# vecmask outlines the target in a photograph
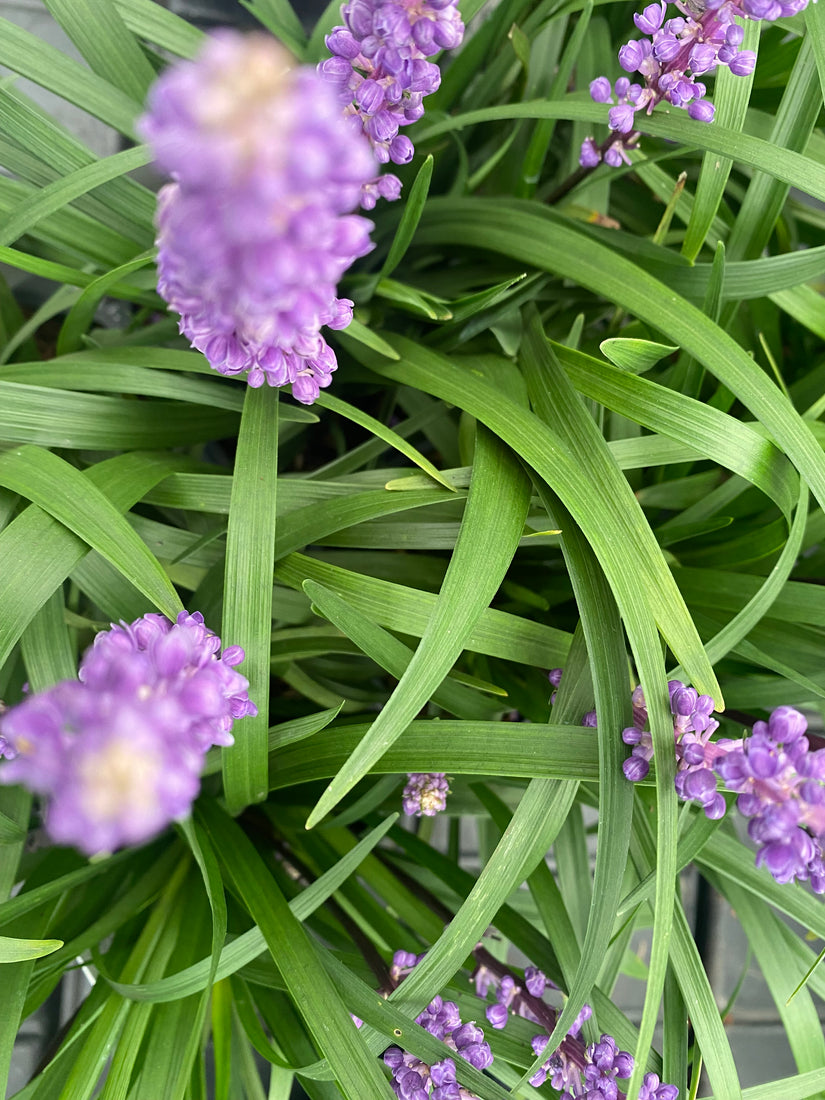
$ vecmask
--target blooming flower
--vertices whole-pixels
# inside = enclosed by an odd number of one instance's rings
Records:
[[[352,317],[352,301],[337,297],[337,283],[353,261],[370,250],[371,222],[349,212],[357,207],[362,188],[375,174],[375,159],[358,125],[342,121],[336,95],[312,69],[290,67],[290,58],[271,38],[225,31],[214,33],[196,59],[171,66],[152,87],[139,130],[152,146],[159,166],[175,178],[158,195],[158,291],[180,316],[179,328],[220,374],[237,375],[246,372],[250,386],[291,384],[294,398],[309,405],[328,384],[337,362],[320,329],[345,329]]]
[[[775,19],[796,14],[806,6],[808,0],[708,0],[699,11],[688,3],[675,3],[681,14],[666,20],[666,5],[664,0],[646,6],[633,16],[636,27],[645,37],[628,41],[618,51],[619,65],[628,73],[638,73],[644,78],[644,85],[620,77],[612,88],[606,77],[599,77],[590,84],[591,99],[599,103],[613,103],[614,93],[618,104],[609,111],[608,118],[611,136],[599,147],[590,136],[585,140],[580,151],[580,165],[592,169],[602,160],[613,167],[630,162],[626,152],[638,139],[635,116],[639,110],[649,114],[662,100],[685,110],[695,121],[712,122],[715,108],[705,99],[706,85],[695,78],[725,65],[736,75],[748,75],[753,72],[756,58],[754,52],[740,49],[744,31],[735,19]]]
[[[756,859],[757,865],[764,865],[779,883],[809,880],[815,893],[825,893],[825,750],[811,751],[805,732],[808,726],[803,715],[789,706],[773,710],[767,722],[755,722],[751,736],[734,745],[716,764],[716,771],[729,790],[738,792],[737,807],[749,819],[749,836],[760,845]]]
[[[204,752],[213,745],[232,745],[231,729],[234,719],[258,713],[247,694],[248,680],[234,669],[245,658],[241,647],[229,647],[220,653],[220,638],[206,628],[201,613],[180,612],[174,625],[161,615],[150,613],[130,624],[113,625],[109,631],[99,633],[80,664],[79,679],[94,691],[146,695],[176,699],[185,713],[188,733],[199,751]]]
[[[391,1047],[384,1053],[384,1061],[392,1070],[392,1086],[395,1093],[404,1100],[418,1100],[422,1097],[432,1100],[473,1100],[472,1094],[459,1086],[456,1080],[455,1063],[450,1056],[430,1066],[397,1047]],[[477,1069],[487,1069],[494,1061],[488,1044],[484,1040],[483,1030],[473,1022],[463,1024],[456,1004],[436,996],[415,1021],[440,1040]]]
[[[402,805],[404,813],[413,816],[432,816],[445,809],[447,796],[450,790],[445,773],[408,773],[408,781],[402,793]]]
[[[710,717],[714,701],[676,680],[669,683],[677,762],[676,791],[684,801],[699,801],[709,819],[724,817],[726,802],[717,788],[717,777],[727,789],[738,793],[737,807],[749,820],[748,833],[759,846],[755,862],[767,868],[778,883],[809,880],[815,893],[825,893],[825,749],[812,751],[805,733],[808,725],[803,714],[788,706],[775,708],[767,722],[757,721],[749,738],[709,740],[719,723]],[[633,747],[631,757],[622,764],[626,778],[636,782],[647,774],[653,753],[651,734],[643,728],[647,719],[641,687],[634,692],[634,726],[623,730],[622,739]],[[654,1090],[650,1100],[663,1100]]]
[[[344,23],[335,27],[325,40],[332,56],[317,66],[320,75],[334,87],[347,116],[357,118],[380,163],[407,164],[415,152],[411,140],[398,132],[400,128],[418,120],[424,114],[423,99],[439,87],[441,78],[438,64],[427,60],[442,50],[456,48],[462,42],[464,27],[454,0],[353,0],[342,5],[341,14]],[[362,188],[361,205],[366,209],[373,209],[379,196],[391,201],[399,197],[401,185],[396,175],[384,174],[368,181]]]
[[[714,707],[713,699],[706,695],[699,695],[694,689],[674,680],[668,683],[677,761],[676,790],[682,800],[696,800],[701,802],[708,817],[716,820],[725,814],[725,800],[717,790],[713,769],[716,759],[727,751],[731,743],[726,739],[711,743],[710,737],[718,727],[718,722],[710,717]],[[637,686],[633,694],[634,726],[626,728],[622,734],[623,742],[633,746],[631,757],[623,763],[625,777],[635,782],[645,777],[649,770],[649,763],[653,756],[653,747],[651,733],[643,728],[647,722],[647,713],[642,688]]]
[[[204,754],[212,744],[230,745],[233,719],[257,712],[247,693],[248,681],[234,669],[245,656],[238,646],[220,652],[220,640],[205,627],[200,613],[181,612],[175,624],[154,613],[99,634],[81,662],[78,681],[64,681],[28,698],[2,715],[2,739],[12,760],[0,769],[0,782],[21,783],[47,798],[46,826],[55,842],[73,845],[90,855],[145,841],[172,822],[186,816],[197,793]]]

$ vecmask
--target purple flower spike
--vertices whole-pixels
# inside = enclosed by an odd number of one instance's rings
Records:
[[[441,77],[439,66],[428,59],[443,49],[455,49],[463,40],[464,26],[454,0],[421,0],[414,4],[399,0],[353,0],[342,5],[341,14],[344,24],[335,28],[325,41],[328,48],[335,56],[321,63],[317,70],[334,88],[345,114],[358,120],[371,144],[378,164],[407,164],[415,152],[409,139],[399,137],[399,128],[419,120],[424,110],[421,100],[438,89]],[[382,189],[380,176],[375,176],[362,187],[361,206],[372,210],[379,196],[391,201],[399,196],[400,188]]]
[[[183,611],[174,624],[154,613],[99,634],[81,662],[78,681],[65,681],[28,698],[2,716],[2,740],[15,755],[0,771],[0,783],[20,783],[47,797],[46,826],[54,842],[75,846],[89,855],[143,842],[176,820],[186,817],[198,792],[204,755],[212,744],[231,745],[234,719],[257,713],[247,694],[248,682],[234,667],[244,658],[239,646],[220,653],[220,639],[205,627],[202,615]]]
[[[353,262],[370,250],[370,222],[349,213],[358,205],[362,189],[375,174],[375,159],[357,123],[342,123],[338,98],[332,85],[343,78],[339,65],[319,75],[307,68],[290,69],[290,57],[270,37],[222,31],[212,34],[195,60],[173,64],[152,87],[139,131],[153,147],[158,164],[176,179],[159,193],[158,216],[158,291],[180,318],[180,330],[220,374],[246,374],[250,386],[293,384],[293,397],[312,404],[336,368],[335,356],[321,334],[322,326],[345,327],[349,314],[336,295],[337,282]],[[374,83],[363,93],[372,111],[383,93]],[[350,40],[338,35],[339,47],[352,52]]]
[[[655,0],[633,16],[637,30],[647,37],[631,40],[620,47],[618,54],[619,65],[628,73],[638,72],[644,79],[645,85],[635,85],[631,94],[619,79],[613,88],[619,104],[610,112],[609,126],[618,137],[604,149],[602,157],[593,142],[582,145],[579,161],[582,168],[593,170],[601,160],[612,167],[630,163],[627,151],[638,138],[627,107],[629,102],[649,115],[662,100],[687,111],[694,120],[711,123],[714,116],[714,107],[705,101],[706,87],[696,77],[714,71],[720,66],[727,66],[734,75],[747,76],[753,72],[756,59],[752,52],[738,49],[745,34],[734,18],[772,20],[800,12],[807,6],[807,0],[707,0],[697,7],[686,1],[677,5],[684,14],[665,20],[666,0]],[[604,96],[603,77],[591,84],[591,96],[598,102],[613,102]]]

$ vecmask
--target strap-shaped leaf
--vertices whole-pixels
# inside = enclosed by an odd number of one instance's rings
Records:
[[[269,721],[270,637],[272,626],[272,572],[275,540],[278,446],[278,390],[265,386],[259,389],[247,388],[236,453],[227,537],[222,635],[225,645],[239,645],[245,650],[244,674],[249,681],[249,695],[257,707],[257,714],[236,725],[234,745],[223,753],[224,788],[229,805],[237,810],[250,803],[264,800],[267,789],[267,733]]]
[[[173,620],[181,608],[180,599],[159,563],[105,494],[68,463],[49,452],[36,447],[27,447],[0,455],[0,483],[33,501],[101,554],[146,595],[148,601]]]
[[[503,579],[522,534],[530,497],[530,484],[516,460],[500,442],[482,428],[476,436],[475,458],[469,494],[456,546],[431,617],[418,648],[388,702],[346,766],[331,783],[308,818],[306,827],[312,827],[344,796],[394,742],[446,676],[462,650],[481,612],[488,606]]]
[[[459,244],[470,238],[477,224],[485,224],[484,247],[573,280],[634,313],[641,320],[666,333],[669,339],[692,355],[737,396],[762,423],[782,450],[792,459],[821,505],[825,505],[825,456],[814,435],[787,398],[735,340],[702,313],[640,267],[619,256],[607,246],[588,239],[535,207],[476,199],[434,200],[427,209],[428,240]],[[792,157],[792,153],[776,150],[776,157]]]
[[[207,800],[198,808],[229,879],[262,933],[271,954],[283,975],[298,1012],[302,1015],[322,1052],[328,1059],[344,1096],[351,1100],[362,1100],[366,1088],[371,1098],[390,1100],[393,1094],[374,1057],[366,1048],[341,999],[337,988],[323,968],[307,932],[291,911],[267,867],[244,832],[216,803]]]
[[[0,573],[0,662],[4,662],[25,628],[43,604],[90,549],[88,543],[34,504],[23,511],[0,534],[0,556],[7,566]],[[105,461],[90,468],[81,475],[84,491],[87,482],[100,493],[105,493],[110,503],[118,512],[127,510],[153,486],[182,464],[181,456],[158,456],[142,454],[125,454]],[[18,578],[25,572],[28,584],[21,585]],[[76,498],[82,501],[85,492]]]

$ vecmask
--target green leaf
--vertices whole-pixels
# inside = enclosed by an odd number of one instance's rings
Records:
[[[50,596],[88,552],[88,543],[36,506],[29,506],[0,532],[0,557],[7,565],[0,575],[0,664],[4,663],[25,628]],[[84,491],[74,501],[85,499],[86,480],[97,493],[105,493],[111,505],[119,511],[126,511],[155,484],[181,465],[181,457],[126,454],[99,463],[82,473]],[[19,584],[20,575],[27,575],[27,585]]]
[[[705,242],[723,199],[728,180],[733,164],[733,159],[706,152],[703,158],[700,174],[696,187],[694,203],[682,245],[682,254],[693,262]],[[723,66],[717,69],[714,91],[714,123],[741,132],[746,116],[753,79],[753,73],[740,78]],[[759,23],[744,19],[744,36],[741,48],[757,53],[760,35]]]
[[[356,845],[331,868],[290,901],[289,907],[298,920],[304,921],[338,889],[386,834],[398,818],[398,814],[391,814],[378,826],[369,831]],[[130,984],[110,982],[113,988],[123,996],[140,1001],[162,1002],[183,997],[208,988],[212,962],[211,958],[206,958],[179,972],[151,983]],[[224,946],[215,975],[216,980],[226,978],[257,958],[266,948],[266,942],[260,928],[253,927]]]
[[[793,67],[790,72],[770,135],[770,143],[775,156],[788,157],[805,149],[820,111],[821,98],[817,71],[810,40],[804,39]],[[758,257],[767,244],[788,195],[790,183],[768,174],[756,173],[751,180],[725,247],[731,260]]]
[[[127,398],[80,394],[24,384],[0,381],[0,440],[9,443],[32,443],[47,447],[100,450],[134,449],[139,450],[183,446],[188,443],[204,442],[234,434],[239,419],[236,413],[219,409],[192,407],[177,401],[160,402],[136,401]]]
[[[597,477],[582,478],[582,462],[590,467],[592,447],[581,442],[581,455],[575,460],[562,442],[536,417],[521,409],[498,389],[433,352],[399,337],[395,344],[404,351],[403,379],[464,409],[487,424],[540,474],[568,507],[594,549],[607,576],[626,623],[634,621],[640,613],[640,590],[650,605],[658,625],[673,651],[685,656],[692,682],[717,699],[722,695],[693,625],[653,536],[628,485],[614,465],[605,462],[600,451]],[[394,365],[369,361],[370,368],[397,381],[402,373]],[[597,432],[600,445],[604,447],[603,437]],[[610,470],[610,482],[603,480]]]
[[[398,434],[361,410],[326,392],[321,392],[315,404],[339,414],[365,428],[406,457],[441,485],[453,492],[454,488],[434,466],[414,447]],[[393,349],[391,358],[398,359],[397,354]],[[385,341],[381,340],[380,344],[385,345]],[[374,350],[380,350],[377,346]]]
[[[499,588],[522,534],[529,503],[529,483],[514,457],[485,430],[478,431],[472,479],[458,539],[430,621],[416,651],[393,694],[352,758],[328,787],[307,820],[307,827],[312,828],[371,767],[399,736],[447,674],[462,650],[481,612],[486,608]]]
[[[742,888],[727,881],[724,885],[725,896],[734,909],[765,978],[784,1028],[799,1071],[804,1072],[819,1069],[825,1064],[825,1037],[819,1024],[817,1010],[809,992],[802,988],[790,1002],[788,998],[794,974],[798,972],[798,963],[781,936],[781,924],[776,916]]]
[[[367,1088],[371,1097],[390,1099],[393,1094],[375,1059],[366,1048],[341,999],[337,988],[321,965],[315,947],[300,922],[295,918],[263,861],[243,831],[214,803],[204,802],[199,809],[228,876],[263,935],[268,948],[281,972],[297,1008],[322,1052],[328,1059],[344,1096],[352,1100],[361,1100]]]
[[[152,158],[147,146],[140,145],[115,154],[78,169],[43,188],[36,194],[20,203],[4,221],[3,227],[0,231],[0,245],[9,246],[41,220],[107,181],[118,178],[125,173],[150,163]]]
[[[704,314],[637,266],[616,255],[611,249],[587,239],[535,207],[474,199],[436,200],[428,204],[427,218],[419,234],[440,243],[463,243],[480,222],[485,226],[484,247],[570,279],[633,312],[641,320],[665,332],[670,339],[705,365],[761,422],[805,478],[820,504],[825,506],[825,455],[809,428],[778,388],[729,335],[707,319]]]
[[[12,963],[39,958],[49,955],[63,946],[63,941],[52,939],[45,940],[29,939],[17,939],[6,937],[0,937],[0,964],[7,963]]]
[[[433,169],[433,157],[428,155],[424,160],[408,193],[400,222],[385,260],[378,275],[378,281],[391,275],[403,258],[413,239],[427,200]]]
[[[397,679],[401,679],[415,654],[406,645],[358,611],[331,590],[311,580],[306,580],[303,587],[317,609],[358,645],[363,652]],[[459,716],[474,719],[493,717],[491,704],[479,698],[478,694],[459,683],[446,679],[441,686],[432,692],[431,698],[434,703]]]
[[[306,46],[306,38],[301,23],[288,0],[241,0],[244,6],[286,46],[293,52],[298,59],[302,61]]]
[[[761,170],[825,202],[825,183],[818,160],[788,149],[776,147],[772,142],[724,127],[695,122],[681,112],[657,112],[645,118],[645,131],[652,136],[679,143],[688,149],[700,148]],[[419,128],[416,134],[417,143],[423,143],[443,134],[481,123],[526,118],[545,119],[566,119],[594,124],[607,122],[607,111],[603,106],[584,101],[574,94],[558,101],[537,100],[484,108],[441,118]],[[462,53],[462,59],[470,56],[466,48]],[[470,239],[465,234],[463,243]],[[418,243],[424,243],[419,234]]]
[[[236,452],[227,536],[222,636],[226,645],[241,645],[245,652],[244,674],[249,681],[249,695],[258,710],[235,728],[235,745],[223,751],[223,780],[228,804],[236,810],[267,797],[267,743],[270,673],[270,635],[272,627],[272,572],[275,540],[278,449],[278,390],[265,386],[259,389],[247,388]]]
[[[7,20],[0,18],[0,63],[60,96],[128,136],[133,138],[133,123],[140,110],[140,101],[128,95],[52,46]]]
[[[678,348],[646,340],[616,337],[603,340],[598,347],[609,361],[619,368],[632,374],[643,373],[651,368],[662,359],[679,350]]]
[[[539,485],[539,493],[552,523],[562,527],[561,545],[580,615],[591,667],[599,727],[599,820],[597,854],[593,888],[580,960],[568,991],[569,997],[555,1029],[562,1036],[588,998],[608,948],[614,917],[621,895],[623,871],[627,861],[633,795],[621,772],[622,749],[611,731],[625,727],[630,715],[626,653],[620,616],[605,577],[590,546],[563,506],[549,490]],[[574,393],[559,365],[543,357],[543,334],[534,314],[528,329],[522,359],[533,408],[543,421],[560,432],[586,436],[581,420],[590,417]]]
[[[395,351],[386,341],[354,317],[345,330],[337,331],[335,336],[346,348],[348,341],[358,344],[362,344],[381,354],[397,360],[398,356]],[[321,393],[319,400],[330,395]]]
[[[134,32],[150,42],[158,45],[180,57],[191,58],[202,46],[205,38],[204,32],[179,16],[161,7],[153,0],[115,0],[116,6],[127,26]]]
[[[155,78],[155,72],[133,36],[124,23],[117,8],[107,0],[45,0],[46,6],[74,43],[93,71],[134,100],[141,103]]]
[[[156,559],[127,523],[109,499],[76,469],[55,455],[36,447],[26,447],[0,455],[0,483],[33,501],[100,553],[146,595],[148,602],[173,620],[181,608],[179,597]]]
[[[599,776],[598,744],[590,729],[545,724],[436,720],[413,721],[371,769],[376,775],[415,771],[439,771],[454,775],[501,776],[596,780]],[[273,763],[270,779],[272,790],[336,775],[369,727],[359,723],[334,728],[335,737],[283,748]]]
[[[77,662],[65,621],[65,605],[62,588],[57,588],[36,614],[23,634],[21,648],[29,683],[33,691],[40,692],[63,680],[76,678]]]
[[[530,783],[500,841],[463,904],[442,935],[415,969],[391,995],[390,1002],[404,1009],[420,1012],[453,976],[514,889],[544,856],[568,814],[577,788],[577,783],[533,779]]]
[[[555,343],[550,344],[577,390],[584,395],[644,426],[692,446],[707,458],[740,474],[776,502],[785,515],[790,516],[798,496],[798,477],[790,464],[772,443],[748,425],[708,405],[646,379],[638,378],[609,366],[590,356]]]
[[[82,338],[91,325],[98,306],[102,298],[124,277],[145,266],[153,260],[153,252],[148,252],[123,265],[117,267],[98,278],[85,288],[69,311],[58,335],[56,350],[56,357],[81,349]],[[42,385],[42,378],[38,377],[38,382]]]

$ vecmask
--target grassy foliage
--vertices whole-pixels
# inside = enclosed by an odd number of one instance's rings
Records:
[[[151,155],[132,143],[142,96],[166,56],[195,53],[202,33],[152,0],[47,0],[46,7],[80,50],[80,62],[0,19],[0,63],[72,103],[122,136],[123,150],[99,159],[10,79],[0,84],[0,262],[13,287],[0,280],[0,689],[7,705],[75,673],[79,655],[104,625],[155,611],[199,610],[227,645],[242,645],[259,715],[235,724],[236,746],[209,756],[194,819],[146,846],[89,863],[70,850],[25,843],[39,828],[38,808],[21,789],[0,787],[0,1093],[19,1026],[81,957],[98,980],[20,1100],[202,1099],[209,1065],[217,1096],[264,1097],[254,1058],[270,1063],[269,1098],[286,1098],[295,1079],[313,1100],[392,1095],[379,1055],[393,1042],[431,1063],[449,1052],[413,1019],[439,992],[466,1005],[468,957],[489,928],[500,956],[512,945],[561,987],[555,1047],[585,1002],[594,1007],[591,1038],[608,1031],[637,1058],[631,1100],[646,1070],[662,1071],[653,1035],[664,997],[665,1064],[683,1086],[701,1058],[716,1100],[796,1100],[825,1093],[817,1015],[825,980],[815,968],[801,994],[785,1003],[816,957],[781,913],[825,938],[822,905],[801,885],[777,886],[733,829],[677,802],[666,681],[676,675],[715,697],[728,737],[783,703],[802,708],[820,728],[825,696],[825,463],[823,322],[825,9],[747,30],[759,60],[753,78],[717,78],[717,122],[657,110],[629,167],[574,175],[582,136],[605,133],[606,109],[586,94],[632,29],[628,5],[503,0],[483,17],[462,3],[469,34],[412,134],[418,155],[403,175],[403,199],[374,211],[376,249],[347,274],[341,290],[356,301],[354,326],[333,335],[340,370],[313,409],[214,374],[165,316],[151,259],[153,195],[133,174]],[[799,1073],[745,1091],[675,884],[692,861],[738,913],[786,1029]],[[494,1076],[460,1063],[458,1079],[481,1100],[533,1095],[529,1043],[493,1033]],[[395,824],[404,771],[450,774],[445,836]],[[633,788],[620,773],[632,686],[643,684],[658,762],[652,779]],[[303,59],[318,59],[337,4],[308,36],[286,0],[255,0],[242,6]],[[610,1000],[633,930],[653,927],[643,1015],[637,1027]],[[378,994],[393,950],[428,954],[386,1000]],[[583,807],[599,811],[594,877],[584,858]],[[458,857],[468,818],[478,823],[480,868]],[[554,708],[547,670],[566,668]],[[579,725],[595,705],[598,729]]]

